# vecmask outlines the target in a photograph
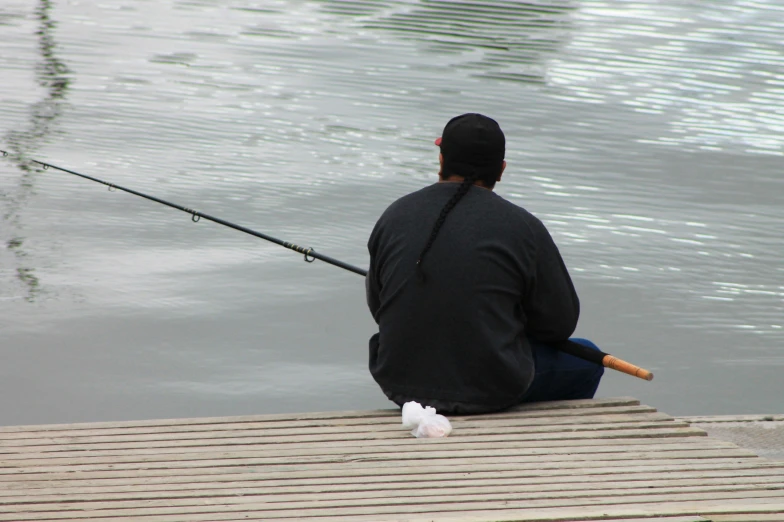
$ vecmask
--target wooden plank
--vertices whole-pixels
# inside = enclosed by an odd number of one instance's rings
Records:
[[[50,432],[34,437],[17,437],[0,440],[0,447],[17,447],[37,445],[44,443],[83,443],[125,441],[181,440],[231,436],[237,438],[286,435],[305,432],[313,433],[394,432],[404,430],[398,418],[393,421],[381,419],[372,419],[380,422],[357,424],[350,424],[323,422],[301,426],[289,423],[277,423],[273,426],[265,426],[257,424],[248,424],[239,429],[233,429],[228,425],[210,425],[210,429],[162,430],[145,433],[128,432],[120,430],[80,430],[73,434],[57,431],[52,433],[66,433],[66,436],[49,436]],[[507,417],[491,420],[479,420],[468,418],[450,419],[455,429],[476,428],[553,426],[583,424],[606,424],[630,422],[662,422],[673,426],[688,427],[688,423],[674,421],[669,415],[657,412],[609,413],[578,417],[562,415],[558,416],[528,417]]]
[[[730,499],[718,503],[714,501],[698,501],[670,503],[666,505],[654,504],[641,504],[637,506],[623,506],[609,510],[593,507],[540,509],[532,513],[528,510],[500,510],[492,512],[492,518],[488,518],[488,513],[479,511],[472,514],[467,513],[456,516],[452,514],[445,517],[438,514],[414,515],[397,521],[416,522],[447,520],[458,522],[487,522],[491,520],[501,522],[564,522],[604,520],[619,522],[618,516],[645,516],[644,522],[657,522],[670,516],[680,517],[688,513],[701,513],[697,517],[710,522],[717,522],[715,513],[730,513],[748,510],[764,520],[765,513],[784,510],[784,504],[776,499],[757,499],[753,505],[749,505],[745,499]],[[328,519],[319,517],[307,519],[311,522],[321,522]],[[362,520],[368,522],[374,522],[385,518],[370,517]],[[269,522],[279,521],[282,519],[269,519]],[[146,522],[164,522],[151,520]],[[606,514],[610,510],[612,514]]]
[[[782,513],[770,513],[766,514],[754,513],[748,513],[732,515],[715,515],[711,516],[711,522],[784,522],[784,509],[782,509]]]
[[[260,440],[278,437],[295,437],[305,433],[309,435],[341,435],[371,433],[387,433],[391,435],[410,436],[408,431],[399,423],[388,423],[375,425],[343,426],[324,423],[307,429],[288,426],[242,433],[231,430],[212,430],[208,432],[178,432],[130,436],[126,435],[98,435],[74,437],[60,437],[29,439],[17,439],[13,441],[1,441],[0,447],[5,448],[23,447],[44,444],[84,444],[100,442],[150,441],[173,440],[200,440],[206,438],[223,438],[227,437],[240,438],[254,437]],[[457,420],[452,422],[454,431],[469,434],[482,430],[496,432],[506,429],[514,428],[518,432],[528,433],[535,432],[549,432],[579,428],[586,430],[591,429],[595,426],[606,426],[598,429],[612,429],[618,427],[613,425],[625,424],[631,427],[659,423],[667,427],[689,427],[688,423],[673,421],[671,417],[658,413],[631,415],[611,415],[591,416],[583,419],[565,418],[552,418],[520,419],[510,418],[494,421],[489,420],[481,421]]]
[[[274,456],[279,457],[296,457],[326,455],[359,455],[383,453],[410,454],[438,451],[449,457],[451,452],[511,450],[527,450],[533,453],[616,453],[620,451],[663,451],[709,449],[717,450],[721,449],[734,450],[739,447],[730,442],[704,438],[688,437],[689,438],[641,439],[622,440],[623,444],[597,444],[604,439],[592,440],[592,444],[563,444],[558,441],[541,441],[467,442],[453,438],[438,444],[427,443],[405,446],[357,445],[351,448],[340,445],[290,445],[277,449],[274,445],[260,444],[233,444],[221,445],[213,444],[177,446],[173,441],[165,446],[142,447],[138,449],[136,445],[129,448],[103,444],[74,450],[67,446],[47,446],[45,451],[8,454],[0,454],[3,461],[37,459],[114,457],[184,455],[195,453],[242,451],[256,457]]]
[[[336,438],[320,438],[310,441],[293,438],[282,439],[271,445],[265,440],[247,439],[211,439],[179,441],[175,440],[145,443],[97,443],[93,445],[51,445],[50,448],[60,448],[64,451],[72,451],[85,455],[92,449],[110,451],[130,451],[137,449],[161,450],[179,448],[185,450],[203,448],[207,450],[250,448],[260,451],[273,450],[303,452],[334,449],[347,450],[355,448],[373,448],[377,451],[385,450],[402,452],[413,451],[417,448],[437,447],[441,448],[460,447],[474,447],[490,443],[498,445],[516,445],[530,447],[576,447],[610,445],[670,444],[675,443],[714,446],[721,444],[735,446],[732,442],[706,438],[702,430],[657,428],[648,430],[596,432],[587,435],[576,431],[539,434],[509,433],[461,434],[441,439],[416,439],[410,436],[397,438],[354,438],[350,442]],[[13,459],[21,456],[39,453],[34,447],[29,451],[12,451],[0,454],[1,459]],[[55,456],[56,451],[48,454],[45,450],[42,454]]]
[[[131,451],[137,449],[156,451],[172,448],[202,448],[235,447],[272,448],[291,451],[300,451],[312,449],[345,448],[345,442],[341,441],[291,442],[272,445],[265,444],[265,440],[251,437],[233,438],[209,438],[182,440],[113,442],[96,442],[89,444],[78,442],[74,444],[67,443],[16,447],[0,447],[0,458],[10,458],[14,456],[50,452],[54,453],[76,451]],[[594,445],[605,445],[609,443],[601,438],[592,438],[579,441],[535,440],[521,441],[515,433],[497,434],[490,430],[483,436],[479,437],[462,436],[458,433],[454,436],[441,439],[416,439],[412,437],[368,440],[351,443],[352,448],[384,447],[394,451],[407,451],[432,445],[445,448],[455,445],[474,446],[491,443],[496,445],[517,444],[525,444],[530,446],[555,447]],[[672,443],[691,444],[733,444],[727,441],[705,437],[693,437],[661,438],[650,437],[631,439],[614,439],[611,445],[626,444],[668,444]]]
[[[114,422],[98,422],[92,423],[13,426],[0,427],[0,433],[43,432],[54,430],[72,430],[114,428],[129,428],[136,427],[220,424],[228,422],[254,422],[304,420],[326,420],[352,418],[383,417],[400,417],[400,409],[387,409],[385,410],[371,410],[328,412],[317,412],[257,415],[226,417],[214,417],[183,419],[170,419]],[[551,410],[579,410],[603,407],[626,406],[636,406],[640,404],[638,400],[631,397],[618,397],[568,401],[541,402],[524,405],[508,410],[509,413]]]
[[[699,516],[694,516],[686,515],[688,516],[662,517],[656,517],[655,522],[712,522],[709,520]],[[652,522],[650,517],[645,518],[633,518],[635,519],[627,518],[620,519],[614,518],[611,520],[614,522]]]
[[[347,455],[318,456],[277,458],[273,457],[253,457],[240,452],[227,452],[215,454],[191,454],[175,456],[140,456],[127,458],[89,459],[47,459],[23,461],[0,461],[0,474],[34,473],[51,472],[78,472],[108,470],[153,469],[166,469],[207,468],[231,466],[262,466],[266,470],[308,469],[313,470],[334,468],[338,464],[341,469],[371,467],[382,469],[421,464],[433,465],[433,461],[423,455],[393,454],[382,454],[376,457]],[[636,452],[608,454],[581,454],[579,458],[568,454],[518,455],[486,456],[481,451],[459,458],[447,459],[447,464],[483,465],[494,464],[532,464],[547,465],[571,462],[581,466],[599,462],[608,463],[618,461],[625,463],[651,460],[704,459],[760,458],[750,451],[739,448],[735,450],[668,451],[665,455],[655,452]]]
[[[401,418],[399,412],[397,416],[352,417],[333,419],[300,419],[296,418],[280,420],[234,422],[235,417],[226,417],[224,422],[214,422],[202,424],[187,424],[154,426],[124,427],[83,428],[84,424],[65,425],[71,428],[14,432],[0,432],[0,445],[5,441],[61,437],[75,437],[101,435],[132,435],[166,433],[178,433],[220,431],[231,431],[238,432],[260,430],[278,427],[297,427],[304,428],[328,425],[335,426],[363,425],[370,426],[380,424],[399,425]],[[451,421],[479,421],[513,419],[528,419],[566,417],[573,418],[577,421],[597,415],[609,415],[655,413],[656,409],[651,407],[639,406],[624,406],[553,410],[540,410],[505,413],[499,413],[492,416],[477,416],[471,417],[449,416]]]
[[[486,464],[482,463],[461,464],[427,465],[426,469],[429,476],[460,473],[475,475],[486,472],[494,474],[509,473],[527,474],[532,476],[595,475],[627,473],[677,472],[692,471],[740,470],[781,468],[782,463],[758,459],[721,458],[715,459],[652,460],[641,463],[627,463],[623,461],[600,462],[586,468],[584,463],[562,462],[537,464],[521,463]],[[283,480],[328,478],[332,480],[348,477],[370,480],[380,475],[374,465],[360,466],[344,464],[338,467],[328,467],[324,469],[313,469],[305,466],[277,468],[265,468],[237,466],[169,469],[105,469],[94,471],[31,472],[20,468],[15,474],[1,475],[0,479],[9,482],[52,480],[75,480],[131,478],[224,476],[242,474],[268,480]],[[422,465],[412,466],[389,467],[384,470],[384,477],[389,478],[396,476],[422,474]]]
[[[739,422],[777,422],[784,421],[784,414],[754,414],[752,415],[731,415],[709,416],[680,416],[676,419],[690,423],[716,423]]]
[[[346,520],[354,522],[424,522],[443,521],[466,522],[564,522],[614,520],[624,517],[643,517],[644,521],[661,520],[668,520],[662,517],[683,517],[690,513],[700,513],[708,510],[712,513],[754,513],[761,514],[784,511],[784,503],[777,499],[755,499],[753,505],[743,499],[727,499],[718,504],[713,500],[646,504],[642,503],[626,506],[588,506],[574,507],[497,509],[487,510],[482,508],[457,512],[438,512],[433,510],[416,513],[389,515],[356,515],[301,517],[309,522],[333,522]],[[254,511],[232,513],[191,514],[187,517],[188,522],[243,522],[260,519]],[[152,515],[136,517],[143,522],[183,522],[182,515]],[[284,514],[283,517],[264,517],[265,522],[290,522],[293,518]],[[90,518],[90,522],[118,522],[116,517]],[[22,518],[17,522],[30,522],[30,518]]]
[[[682,520],[707,521],[716,520],[715,514],[708,518],[698,515],[683,515],[690,512],[703,512],[707,509],[723,513],[731,513],[748,507],[744,500],[729,500],[717,505],[707,505],[713,502],[682,502],[669,504],[664,508],[657,504],[649,505],[643,504],[631,507],[623,506],[610,510],[601,507],[559,508],[549,508],[530,510],[521,509],[513,510],[495,510],[490,513],[482,511],[442,514],[437,513],[415,514],[394,517],[384,516],[340,517],[343,520],[370,522],[388,522],[392,519],[396,522],[429,522],[445,520],[459,522],[507,522],[564,522],[610,520],[614,522],[621,522],[625,520],[640,520],[645,522]],[[765,511],[779,510],[784,504],[780,504],[775,501],[761,500],[759,505],[753,506],[753,511],[760,517],[760,521],[765,520]],[[310,522],[333,522],[338,519],[331,517],[315,517],[306,519]],[[144,522],[169,522],[174,519],[153,517]],[[231,521],[248,520],[234,517],[215,519],[223,521]],[[641,519],[618,518],[626,516],[645,516]],[[268,522],[282,521],[282,518],[271,518]],[[193,518],[193,522],[199,522],[207,519]],[[94,522],[110,522],[105,519],[99,519]]]
[[[780,490],[784,487],[784,482],[762,488],[754,485],[722,486],[694,486],[678,488],[661,488],[652,493],[645,488],[603,490],[598,498],[593,490],[508,491],[504,488],[493,488],[486,492],[442,495],[427,494],[415,497],[386,494],[375,498],[349,493],[314,498],[310,495],[270,495],[260,494],[240,496],[233,495],[154,499],[77,502],[26,503],[2,504],[3,515],[17,514],[48,513],[55,511],[64,518],[73,518],[84,512],[98,513],[103,510],[120,514],[142,511],[146,512],[159,508],[166,510],[181,508],[181,512],[196,512],[206,504],[218,508],[225,507],[227,511],[237,511],[248,505],[260,506],[269,511],[290,511],[300,514],[306,509],[317,515],[319,510],[336,509],[344,510],[354,507],[372,513],[372,508],[379,506],[409,510],[420,505],[487,502],[531,502],[543,506],[558,505],[569,506],[600,503],[595,500],[601,498],[612,505],[627,503],[627,498],[645,502],[666,502],[675,497],[699,500],[710,498],[721,500],[725,498],[752,498],[770,496],[776,493],[773,488]]]
[[[455,501],[448,496],[428,501],[419,497],[414,504],[407,498],[384,499],[374,502],[364,500],[359,502],[345,501],[324,501],[289,503],[269,503],[246,498],[227,499],[220,504],[181,505],[176,501],[144,501],[144,507],[117,508],[115,503],[94,503],[75,510],[68,504],[47,506],[54,511],[36,512],[17,510],[15,506],[4,507],[5,513],[0,513],[0,521],[89,519],[98,517],[117,516],[138,518],[144,516],[174,514],[193,521],[193,515],[206,514],[221,516],[234,512],[264,520],[285,514],[301,518],[317,516],[339,517],[365,515],[421,514],[427,510],[438,513],[452,513],[470,510],[520,509],[524,510],[579,506],[583,509],[590,507],[602,506],[605,513],[623,505],[659,505],[660,514],[671,514],[664,511],[668,504],[683,502],[699,503],[703,502],[724,503],[732,499],[748,501],[747,505],[755,506],[754,512],[759,511],[763,500],[773,500],[780,506],[784,506],[781,490],[760,490],[749,491],[723,491],[716,493],[673,493],[662,495],[643,495],[588,497],[578,499],[562,498],[543,498],[518,494],[514,495],[503,494],[461,497],[460,501]]]
[[[285,488],[234,487],[206,488],[171,488],[135,489],[122,492],[92,491],[78,491],[67,493],[56,490],[30,491],[14,496],[0,496],[0,506],[23,505],[33,505],[41,511],[48,510],[46,504],[68,503],[81,510],[81,503],[120,501],[140,503],[149,500],[191,500],[198,504],[207,501],[218,503],[227,498],[260,496],[265,502],[289,502],[315,500],[378,499],[399,497],[402,493],[408,498],[431,497],[436,493],[443,497],[448,495],[458,502],[462,496],[495,493],[502,491],[509,494],[518,493],[538,494],[550,498],[575,498],[600,495],[663,494],[672,493],[730,491],[765,489],[784,489],[784,474],[773,477],[747,477],[743,478],[672,480],[642,482],[638,481],[630,482],[622,481],[591,483],[582,482],[540,483],[533,481],[483,481],[487,483],[449,484],[443,482],[437,485],[428,483],[424,489],[420,483],[415,487],[401,488],[398,483],[390,487],[369,486],[361,484],[315,488],[307,487]]]
[[[74,493],[103,493],[143,491],[173,491],[193,489],[220,489],[261,488],[285,491],[295,491],[305,487],[310,491],[342,491],[392,489],[400,491],[410,489],[432,489],[479,485],[506,484],[534,484],[549,485],[586,484],[601,487],[603,483],[622,481],[628,484],[645,482],[649,485],[685,483],[720,483],[738,481],[745,483],[755,480],[765,483],[784,479],[784,462],[777,467],[685,470],[648,472],[644,471],[629,472],[618,468],[615,473],[581,474],[566,470],[559,474],[541,474],[536,471],[508,471],[502,474],[495,472],[462,472],[456,473],[392,475],[348,477],[269,479],[260,474],[243,474],[175,476],[152,477],[143,475],[135,478],[52,480],[4,483],[0,495],[15,496],[23,492],[28,495],[42,494],[47,492],[67,494]]]
[[[681,427],[665,422],[638,422],[640,423],[571,425],[562,427],[537,426],[527,429],[511,427],[503,427],[492,430],[493,435],[514,434],[520,440],[567,440],[578,439],[643,437],[648,438],[657,437],[706,436],[705,430],[689,427]],[[356,433],[338,433],[318,434],[295,432],[289,435],[266,436],[260,439],[263,443],[276,444],[280,443],[341,442],[349,446],[357,441],[398,439],[405,440],[413,438],[409,431],[401,428],[400,431]],[[488,435],[488,431],[480,427],[475,429],[461,429],[453,438],[484,437]],[[97,438],[96,442],[107,442]]]
[[[572,484],[595,483],[597,488],[606,487],[605,483],[621,481],[635,487],[635,483],[646,482],[652,487],[676,483],[688,484],[692,481],[708,484],[735,483],[731,480],[736,478],[739,484],[749,482],[756,477],[761,482],[773,482],[784,479],[784,468],[750,468],[745,469],[667,472],[627,472],[621,468],[614,473],[575,475],[536,475],[530,472],[501,474],[490,472],[439,474],[434,477],[422,477],[423,474],[398,476],[268,479],[263,476],[238,474],[203,477],[175,477],[172,481],[165,477],[142,477],[137,480],[124,480],[120,479],[63,481],[11,482],[5,483],[0,497],[18,496],[22,490],[27,494],[54,494],[150,491],[172,491],[204,489],[257,488],[293,491],[305,488],[309,491],[399,490],[425,488],[430,489],[492,485],[496,483],[526,485],[537,484],[547,487],[551,484]]]
[[[591,444],[582,444],[569,441],[564,444],[556,444],[560,441],[537,441],[515,440],[499,442],[464,442],[460,439],[452,439],[448,442],[418,444],[405,446],[367,445],[359,444],[353,446],[312,443],[303,448],[293,445],[286,445],[278,450],[271,444],[243,444],[188,446],[169,446],[161,448],[123,448],[103,450],[82,449],[54,451],[57,446],[52,446],[53,451],[0,454],[3,462],[43,459],[53,460],[66,459],[179,455],[214,453],[228,454],[233,453],[259,457],[300,457],[326,455],[412,454],[436,452],[446,457],[450,452],[510,450],[527,451],[533,454],[558,453],[601,453],[642,450],[651,451],[739,449],[737,445],[727,441],[697,437],[668,437],[670,438],[620,439],[621,445],[602,439],[593,439]]]
[[[782,513],[770,513],[766,514],[756,513],[747,513],[731,515],[714,515],[710,517],[711,522],[784,522],[784,509],[782,509]]]
[[[283,466],[305,464],[374,462],[377,467],[384,467],[401,462],[418,462],[434,464],[438,461],[450,462],[457,461],[469,462],[480,457],[487,462],[524,462],[559,462],[564,460],[581,461],[626,461],[660,459],[758,458],[753,452],[740,448],[705,449],[696,447],[684,450],[660,451],[631,451],[624,453],[616,451],[599,452],[581,451],[552,452],[522,448],[501,448],[493,450],[458,450],[400,453],[389,452],[364,454],[348,452],[324,455],[287,456],[280,457],[269,454],[260,457],[257,452],[246,451],[192,453],[117,457],[47,458],[10,461],[14,465],[2,464],[7,469],[68,466],[75,470],[85,467],[100,467],[105,464],[120,469],[147,468],[154,464],[158,467],[194,467],[230,465]]]
[[[615,476],[613,480],[583,481],[566,480],[562,482],[544,481],[533,479],[517,480],[500,478],[484,480],[465,480],[448,482],[408,483],[393,482],[339,484],[268,487],[248,482],[213,483],[209,484],[148,485],[115,488],[56,488],[7,491],[0,499],[0,504],[60,502],[84,502],[98,500],[132,500],[162,498],[216,497],[229,495],[240,496],[257,494],[261,491],[271,496],[298,494],[305,496],[328,495],[333,499],[342,494],[351,494],[358,498],[382,497],[386,495],[404,495],[412,497],[429,495],[436,491],[454,495],[486,492],[501,488],[505,491],[590,491],[596,494],[609,489],[627,489],[642,488],[653,493],[665,488],[703,486],[771,485],[784,483],[784,473],[772,476],[709,477],[705,478],[623,481],[623,477]]]

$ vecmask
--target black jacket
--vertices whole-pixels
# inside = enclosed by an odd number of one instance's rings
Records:
[[[368,306],[380,329],[370,340],[370,371],[387,396],[399,405],[411,399],[447,412],[477,412],[498,410],[518,403],[533,379],[534,369],[528,335],[543,342],[566,340],[575,330],[579,314],[579,301],[559,251],[542,222],[522,208],[507,201],[490,190],[474,186],[450,212],[423,263],[424,283],[416,277],[416,261],[443,206],[458,188],[458,183],[437,183],[397,200],[382,215],[369,238],[370,268],[366,281]]]

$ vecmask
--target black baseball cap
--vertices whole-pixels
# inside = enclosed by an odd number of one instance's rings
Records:
[[[452,118],[445,126],[441,136],[435,140],[435,144],[440,147],[441,153],[444,157],[444,167],[447,172],[459,175],[467,175],[472,171],[500,170],[505,156],[505,136],[497,122],[491,118],[478,113],[468,113]]]

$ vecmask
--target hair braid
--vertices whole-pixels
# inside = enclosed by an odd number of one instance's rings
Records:
[[[425,275],[422,266],[425,256],[432,246],[447,216],[470,189],[477,178],[476,173],[469,176],[466,176],[456,191],[443,207],[437,219],[434,224],[427,242],[419,255],[416,268],[418,279],[424,283]]]

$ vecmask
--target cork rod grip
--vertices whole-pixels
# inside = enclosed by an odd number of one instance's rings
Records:
[[[603,366],[646,380],[650,382],[653,378],[653,373],[610,355],[605,355],[602,360]]]

